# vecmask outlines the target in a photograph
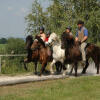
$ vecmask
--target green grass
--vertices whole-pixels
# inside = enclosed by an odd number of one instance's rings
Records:
[[[49,81],[39,82],[31,83],[18,85],[10,86],[6,86],[0,87],[0,100],[100,100],[100,76],[96,77],[83,77],[68,79],[69,78],[58,80]]]
[[[7,45],[8,44],[0,44],[0,54],[5,54],[6,53],[6,49],[5,49]]]
[[[27,64],[28,71],[27,69],[27,72],[24,68],[24,67],[23,63],[18,63],[21,61],[16,61],[12,60],[11,62],[9,59],[7,63],[7,60],[5,64],[2,64],[2,69],[0,75],[6,75],[10,76],[21,75],[31,73],[33,74],[34,70],[34,64],[32,63]]]

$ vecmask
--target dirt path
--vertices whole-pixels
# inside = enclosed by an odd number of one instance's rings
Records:
[[[69,77],[70,78],[74,77],[74,75],[69,76],[69,75],[64,76],[62,75],[51,75],[43,76],[39,77],[41,76],[31,75],[26,75],[22,76],[0,76],[0,86],[5,85],[10,85],[23,83],[30,82],[41,81],[48,80],[52,80],[56,79]],[[87,71],[87,74],[83,75],[80,74],[82,70],[83,69],[80,69],[78,70],[79,76],[99,76],[96,74],[96,70],[94,64],[95,63],[91,63]],[[70,70],[69,68],[68,72]]]

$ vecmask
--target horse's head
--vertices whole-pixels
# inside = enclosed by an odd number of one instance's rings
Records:
[[[31,49],[35,51],[36,50],[42,48],[42,47],[45,48],[45,44],[42,39],[38,36],[36,36],[34,41],[31,46]]]
[[[62,32],[64,33],[61,35],[61,48],[63,49],[67,48],[72,47],[75,45],[75,41],[72,35],[65,33],[67,32]]]
[[[49,44],[51,45],[52,44],[55,42],[59,42],[59,39],[56,33],[52,33],[49,38],[48,43]]]
[[[33,37],[30,35],[29,34],[26,38],[26,48],[27,50],[30,49],[33,42]]]

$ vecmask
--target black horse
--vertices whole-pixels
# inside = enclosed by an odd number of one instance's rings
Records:
[[[33,51],[31,50],[31,46],[34,41],[33,42],[33,37],[30,35],[29,34],[26,38],[26,46],[25,47],[27,51],[27,56],[25,60],[24,58],[24,67],[27,71],[26,63],[28,63],[33,62],[35,65],[35,74],[37,74],[37,66],[38,58],[36,58],[36,56],[34,55],[36,55],[38,51],[37,50]],[[33,56],[32,57],[32,55],[33,55]]]

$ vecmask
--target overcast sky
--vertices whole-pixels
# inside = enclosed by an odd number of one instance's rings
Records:
[[[32,4],[34,1],[35,0],[0,0],[0,38],[3,37],[25,37],[25,20],[24,18],[29,12],[31,10]],[[39,0],[39,1],[42,5],[44,8],[44,9],[48,6],[49,6],[50,3],[49,0]]]

